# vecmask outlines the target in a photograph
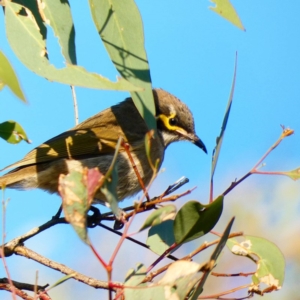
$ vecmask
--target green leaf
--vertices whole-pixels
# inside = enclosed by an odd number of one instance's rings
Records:
[[[183,261],[179,261],[172,264],[171,265],[162,279],[158,282],[152,285],[152,286],[144,284],[143,283],[138,285],[138,288],[126,288],[129,285],[125,282],[125,299],[136,300],[144,299],[142,300],[165,299],[180,299],[184,300],[191,290],[195,284],[199,281],[202,276],[201,272],[198,272],[201,267],[200,265],[194,262]]]
[[[175,281],[179,279],[180,278],[185,277],[189,275],[197,273],[201,269],[201,265],[197,264],[199,263],[188,261],[180,260],[175,262],[170,265],[162,279],[160,279],[158,283],[164,285],[173,285]]]
[[[66,84],[71,85],[99,89],[105,89],[131,91],[141,90],[129,82],[121,78],[116,82],[113,82],[95,73],[91,73],[87,71],[82,67],[68,64],[65,68],[59,69],[56,68],[49,62],[45,42],[34,17],[30,10],[18,4],[11,2],[6,2],[6,9],[5,17],[6,27],[6,32],[10,45],[17,56],[25,66],[37,74],[51,81],[55,81]],[[24,9],[27,13],[24,14]]]
[[[96,192],[103,183],[104,177],[97,168],[91,169],[85,168],[80,171],[71,171],[68,175],[60,174],[59,180],[58,191],[62,198],[62,204],[66,220],[71,224],[78,235],[85,243],[89,244],[90,242],[87,233],[87,213],[93,200],[94,196]]]
[[[159,255],[163,254],[170,246],[174,244],[175,240],[173,232],[173,225],[174,221],[172,220],[168,220],[158,225],[151,227],[148,233],[148,237],[146,243],[149,247],[150,250],[158,254]]]
[[[196,283],[200,280],[203,274],[199,272],[202,266],[197,263],[189,261],[179,261],[172,263],[161,280],[157,283],[164,286],[168,296],[164,299],[187,299],[186,297],[190,292],[193,288]]]
[[[159,299],[157,300],[163,299],[167,299],[165,296],[165,290],[163,286],[148,286],[144,288],[124,288],[124,293],[125,299],[136,300],[142,300],[140,299],[146,300],[150,300]]]
[[[144,223],[139,230],[139,232],[148,228],[152,226],[158,225],[165,221],[170,219],[174,219],[174,217],[176,213],[176,206],[174,205],[169,205],[161,207],[160,208],[152,212],[147,218]]]
[[[63,1],[59,0],[42,0],[37,2],[39,6],[39,11],[43,18],[45,23],[51,26],[56,36],[59,40],[62,49],[62,53],[64,57],[69,64],[77,64],[76,56],[75,41],[75,30],[73,22],[71,13],[70,4],[68,0]]]
[[[243,236],[243,240],[239,242],[235,239],[228,240],[227,245],[231,251],[233,253],[240,256],[245,256],[249,258],[253,261],[253,255],[257,256],[259,260],[256,260],[257,269],[255,273],[252,278],[256,291],[258,283],[263,283],[273,290],[277,290],[281,288],[283,284],[284,279],[285,263],[284,257],[278,247],[273,243],[265,239],[259,237],[249,236]]]
[[[287,176],[294,180],[296,180],[300,179],[300,168],[297,168],[291,171],[286,172],[282,172],[282,174]]]
[[[214,148],[213,155],[212,163],[211,176],[211,180],[213,180],[213,178],[217,163],[221,148],[226,128],[229,117],[230,112],[233,98],[235,85],[236,78],[237,58],[237,54],[236,56],[234,70],[234,72],[232,84],[227,106],[222,125],[220,134],[216,141],[216,147]]]
[[[223,196],[219,196],[216,200],[211,203],[207,205],[203,205],[196,201],[190,201],[185,204],[179,211],[176,216],[174,222],[174,230],[175,240],[177,244],[181,244],[193,240],[202,236],[211,230],[215,225],[218,221],[221,215],[223,208]]]
[[[146,275],[146,267],[142,264],[140,262],[137,266],[136,272],[134,269],[131,269],[127,272],[125,280],[125,286],[136,286],[138,285],[145,279]]]
[[[14,94],[20,99],[26,103],[26,99],[22,91],[17,77],[10,63],[2,51],[0,51],[0,91],[6,84]]]
[[[145,120],[149,129],[156,129],[155,111],[155,107],[153,99],[151,80],[147,56],[144,45],[144,37],[142,20],[138,8],[133,0],[122,1],[118,0],[89,0],[91,12],[95,25],[108,52],[112,61],[122,76],[136,86],[143,88],[143,92],[135,92],[131,93],[132,98],[138,110]]]
[[[77,273],[75,272],[73,273],[72,273],[68,275],[66,275],[61,278],[53,284],[51,286],[47,287],[47,291],[48,291],[58,286],[71,278],[74,278],[72,277],[76,276]]]
[[[122,211],[120,209],[118,205],[117,189],[118,179],[117,165],[118,164],[114,163],[112,171],[111,176],[105,180],[105,182],[101,188],[101,191],[105,196],[111,210],[118,219],[120,219]]]
[[[10,121],[12,120],[1,123],[0,124],[0,137],[7,141],[9,143],[14,144],[18,143],[23,140],[27,142],[27,143],[31,143],[21,125],[14,121]]]
[[[216,4],[216,6],[214,7],[209,7],[210,9],[218,14],[222,17],[226,19],[234,25],[241,29],[245,31],[245,29],[238,15],[229,0],[211,0],[212,2]]]

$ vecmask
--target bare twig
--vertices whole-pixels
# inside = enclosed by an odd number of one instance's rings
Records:
[[[79,122],[78,111],[77,99],[76,95],[75,88],[72,84],[70,87],[72,92],[73,103],[74,107],[75,123],[75,125],[78,125]]]
[[[58,263],[43,256],[24,246],[18,245],[12,250],[14,254],[22,256],[33,260],[45,266],[58,271],[66,275],[68,275],[72,274],[72,278],[88,285],[95,288],[108,289],[108,283],[105,281],[96,280],[93,278],[84,275],[62,264]]]
[[[6,232],[5,230],[6,226],[6,204],[4,198],[4,190],[6,189],[2,189],[3,193],[2,191],[2,244],[0,248],[0,256],[1,256],[4,268],[7,275],[9,286],[12,293],[12,298],[15,300],[16,300],[16,290],[12,281],[11,280],[10,272],[9,271],[6,261],[4,253],[5,251],[3,246],[5,242]]]
[[[22,243],[38,234],[51,227],[58,224],[68,224],[68,222],[66,222],[65,218],[52,218],[51,220],[38,227],[36,227],[26,233],[25,234],[15,238],[4,245],[4,256],[9,256],[13,254],[14,248],[16,246],[22,244]]]
[[[282,175],[286,175],[279,172],[262,172],[257,170],[257,169],[261,164],[266,157],[280,144],[283,139],[293,134],[295,132],[291,129],[285,128],[282,125],[283,131],[278,139],[266,152],[259,160],[249,172],[240,179],[237,181],[231,183],[230,187],[226,189],[223,193],[224,196],[230,192],[232,190],[240,183],[248,177],[253,174],[263,174]]]
[[[247,285],[240,286],[236,288],[234,288],[230,290],[215,294],[211,295],[203,296],[198,296],[197,300],[198,299],[224,299],[228,300],[233,299],[237,300],[240,299],[240,300],[249,298],[249,295],[245,297],[241,298],[221,298],[221,296],[230,294],[242,289],[248,288],[252,285],[250,284],[245,284]]]
[[[186,256],[179,259],[177,260],[184,260],[191,261],[194,256],[204,250],[214,245],[219,243],[220,239],[218,239],[211,242],[206,242]],[[172,263],[170,263],[155,271],[147,275],[143,282],[147,282],[152,281],[153,278],[164,272],[168,269],[171,264]],[[243,233],[241,232],[237,232],[235,233],[231,233],[228,238],[230,238],[243,235]]]
[[[21,299],[28,300],[34,300],[34,298],[30,296],[26,293],[23,291],[16,288],[14,288],[15,295],[19,296]],[[0,290],[5,290],[9,292],[11,292],[11,285],[7,283],[6,284],[4,283],[0,283]]]
[[[16,288],[18,289],[25,290],[33,292],[34,292],[36,288],[37,291],[45,290],[49,285],[47,284],[43,286],[41,286],[34,284],[30,284],[16,281],[12,280],[11,281]],[[0,284],[10,284],[10,280],[7,278],[1,278],[0,280]]]
[[[156,205],[166,202],[175,201],[178,199],[191,193],[196,187],[193,188],[188,190],[180,194],[171,196],[163,199],[159,196],[154,198],[149,201],[142,202],[138,207],[134,206],[130,206],[125,208],[122,208],[123,211],[130,211],[132,212],[126,214],[124,218],[129,219],[133,214],[134,213],[138,214],[155,208]],[[111,220],[115,220],[115,218],[110,211],[109,213],[102,214],[102,219],[100,220],[107,220],[107,221]]]
[[[241,276],[245,277],[252,276],[252,275],[256,273],[255,272],[243,273],[244,272],[229,274],[225,273],[221,273],[211,272],[211,276],[212,275],[216,277],[241,277]]]

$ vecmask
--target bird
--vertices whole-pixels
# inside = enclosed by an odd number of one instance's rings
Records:
[[[80,170],[84,167],[91,168],[98,168],[103,175],[107,172],[111,164],[119,137],[123,138],[124,142],[128,145],[130,154],[145,185],[149,184],[154,172],[146,153],[145,144],[145,136],[148,131],[147,125],[135,106],[132,98],[128,97],[124,101],[110,107],[87,119],[73,128],[50,139],[32,150],[22,159],[8,166],[1,171],[14,168],[0,178],[0,188],[4,187],[22,190],[38,188],[53,194],[58,192],[58,182],[60,174],[67,174],[74,170]],[[207,153],[206,147],[200,138],[196,135],[193,115],[187,105],[170,93],[162,89],[152,89],[153,93],[156,111],[157,133],[151,141],[151,149],[150,154],[152,162],[158,161],[158,169],[161,167],[166,149],[171,143],[178,141],[189,141]],[[116,191],[118,202],[135,195],[141,190],[141,186],[124,147],[120,146],[117,158],[118,181]],[[93,203],[107,204],[108,201],[100,188],[95,194]]]

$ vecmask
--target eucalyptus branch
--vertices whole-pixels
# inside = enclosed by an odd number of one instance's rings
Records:
[[[211,275],[217,277],[246,277],[251,276],[255,274],[255,272],[242,273],[244,272],[230,274],[226,273],[223,273],[211,272]]]
[[[252,285],[250,284],[245,284],[247,285],[240,286],[236,288],[234,288],[230,290],[215,294],[206,296],[198,296],[197,300],[198,299],[218,299],[229,300],[234,299],[232,298],[221,298],[221,296],[230,294],[243,289],[248,288]],[[239,300],[251,298],[254,295],[250,294],[248,296],[240,298],[234,298],[236,300]]]
[[[56,270],[66,275],[72,275],[72,278],[88,285],[95,288],[108,289],[108,283],[105,281],[96,280],[93,278],[84,275],[62,264],[58,263],[43,256],[24,246],[18,245],[13,248],[14,249],[9,249],[12,253],[21,256],[31,259],[41,264],[54,270]]]
[[[15,288],[22,290],[25,290],[34,292],[35,290],[40,291],[44,290],[50,285],[48,284],[47,284],[43,286],[32,284],[25,283],[12,280],[11,281]],[[0,284],[11,284],[9,279],[7,278],[1,278],[0,280]]]
[[[28,300],[34,300],[34,298],[28,295],[28,294],[21,290],[16,288],[14,288],[14,291],[15,295],[19,296],[21,299]],[[8,283],[0,283],[0,290],[5,290],[9,292],[12,292],[11,287],[12,286]]]
[[[2,244],[0,247],[0,254],[3,264],[6,274],[7,274],[9,286],[12,293],[12,298],[15,300],[16,300],[16,289],[11,279],[10,273],[7,265],[4,253],[5,252],[4,247],[5,240],[6,234],[5,230],[6,226],[6,204],[4,198],[4,191],[3,189],[2,196],[3,194],[2,203]]]
[[[177,260],[184,260],[191,261],[194,256],[204,250],[210,247],[219,243],[220,239],[218,239],[211,242],[206,242],[193,251],[189,254]],[[153,272],[149,273],[143,282],[148,282],[153,280],[153,278],[154,278],[167,270],[172,263],[170,263]],[[231,238],[243,235],[243,233],[241,232],[237,232],[235,233],[231,233],[228,238]]]
[[[282,125],[283,130],[279,138],[278,139],[266,152],[259,160],[249,172],[240,179],[236,181],[231,183],[230,187],[226,189],[223,193],[224,197],[226,195],[232,190],[239,184],[248,177],[253,174],[263,174],[282,175],[287,175],[282,173],[284,172],[261,172],[256,169],[261,165],[261,164],[266,157],[280,144],[283,139],[293,134],[295,132],[291,129],[285,128]]]
[[[166,202],[175,201],[178,199],[191,193],[196,187],[193,188],[188,190],[180,194],[174,195],[166,198],[162,198],[162,196],[155,197],[149,201],[145,201],[140,204],[138,208],[135,207],[137,206],[131,206],[123,208],[121,209],[124,211],[130,211],[132,212],[126,214],[124,218],[129,219],[133,214],[134,213],[138,214],[155,208],[156,205]],[[115,220],[115,218],[111,212],[107,212],[109,213],[102,214],[102,216],[101,220],[105,220],[107,221],[111,220]]]
[[[3,245],[4,247],[4,256],[9,256],[13,254],[13,249],[27,240],[31,238],[49,228],[55,225],[60,224],[70,224],[64,219],[66,218],[52,218],[52,219],[40,226],[32,229],[23,235],[20,236],[15,238]]]

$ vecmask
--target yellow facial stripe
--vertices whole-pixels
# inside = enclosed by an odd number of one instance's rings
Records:
[[[161,120],[164,123],[165,127],[171,131],[180,131],[184,130],[180,127],[175,125],[170,125],[169,120],[176,117],[176,113],[173,113],[169,116],[167,116],[163,114],[158,115],[157,118]]]

